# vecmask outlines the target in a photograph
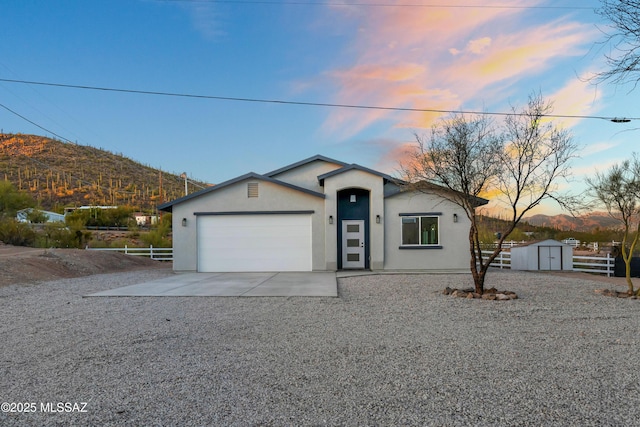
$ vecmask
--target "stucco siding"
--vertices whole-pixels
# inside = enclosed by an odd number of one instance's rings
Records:
[[[315,161],[278,174],[271,176],[272,178],[291,184],[318,192],[324,192],[318,181],[318,176],[343,167],[340,165],[320,160]]]
[[[312,271],[334,271],[341,268],[380,270],[449,271],[468,271],[470,258],[468,236],[470,224],[463,209],[438,195],[403,191],[392,177],[355,164],[346,164],[319,155],[262,175],[250,173],[220,184],[216,187],[178,199],[160,208],[173,212],[174,271],[198,271],[198,259],[204,266],[210,259],[198,256],[198,236],[198,224],[221,224],[225,221],[203,220],[208,215],[233,215],[238,218],[229,217],[230,223],[245,224],[232,236],[238,236],[255,226],[255,233],[249,236],[244,247],[254,249],[260,259],[261,247],[273,254],[271,242],[293,247],[279,237],[282,233],[276,232],[259,241],[266,244],[258,245],[251,237],[258,237],[263,230],[273,229],[265,215],[292,215],[291,228],[301,215],[308,215],[311,226],[311,257]],[[226,245],[214,245],[201,254],[214,254]],[[240,216],[255,215],[251,223],[242,222]],[[287,221],[281,220],[279,226],[286,227]],[[304,247],[309,248],[307,233]],[[210,231],[216,232],[222,229],[218,226]],[[405,244],[402,237],[403,226],[405,231]],[[256,198],[254,183],[258,185]],[[256,261],[253,265],[263,265]]]
[[[370,191],[370,214],[368,219],[370,226],[370,269],[375,270],[383,269],[385,253],[384,248],[385,240],[383,223],[376,224],[376,215],[384,216],[383,178],[360,170],[351,170],[327,178],[324,183],[325,201],[325,217],[337,219],[337,193],[342,190],[353,188],[364,189]],[[338,265],[337,258],[338,251],[337,230],[338,224],[335,220],[333,225],[328,225],[325,240],[327,270],[336,270]]]
[[[325,270],[324,247],[324,239],[325,227],[323,202],[322,198],[297,191],[269,182],[253,179],[248,179],[173,206],[173,226],[174,270],[179,271],[197,271],[197,227],[196,214],[203,215],[209,213],[234,212],[315,211],[311,214],[312,234],[312,270]],[[248,197],[247,183],[258,182],[258,197]],[[186,226],[182,226],[182,219],[186,219]]]
[[[384,217],[385,241],[384,270],[421,270],[448,271],[469,270],[470,255],[468,237],[470,222],[462,209],[453,203],[436,196],[422,193],[407,192],[398,194],[385,199],[385,213]],[[431,248],[402,248],[402,215],[410,213],[432,213],[438,217],[439,237],[438,246]],[[457,222],[454,222],[454,212],[457,216]]]

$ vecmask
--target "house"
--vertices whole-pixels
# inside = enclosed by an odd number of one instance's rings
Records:
[[[317,155],[265,174],[249,173],[161,205],[157,209],[172,213],[173,228],[174,270],[207,272],[284,271],[330,271],[352,269],[391,270],[467,271],[469,267],[469,221],[462,208],[436,194],[403,191],[402,182],[386,174],[355,164],[350,164]],[[478,199],[479,205],[488,203],[483,199]]]
[[[136,212],[132,214],[135,221],[138,226],[142,226],[155,225],[157,224],[157,219],[158,219],[156,215],[150,215],[146,213],[142,212]]]
[[[535,270],[552,271],[560,270],[569,271],[573,270],[573,251],[572,246],[551,239],[541,241],[533,242],[511,248],[511,253],[510,268],[513,270]]]
[[[65,216],[54,212],[39,210],[46,218],[46,222],[60,222],[65,223]],[[35,209],[31,208],[27,208],[21,210],[16,213],[16,220],[20,222],[27,223],[32,222],[29,220],[29,216]]]

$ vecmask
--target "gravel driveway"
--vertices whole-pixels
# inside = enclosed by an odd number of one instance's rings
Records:
[[[640,301],[597,296],[593,291],[604,284],[575,278],[520,272],[491,272],[487,284],[519,293],[520,299],[507,302],[458,299],[441,295],[442,288],[470,285],[469,275],[374,275],[339,279],[339,298],[151,298],[81,298],[89,293],[155,279],[171,274],[163,269],[91,276],[32,285],[0,287],[0,400],[16,410],[30,409],[33,413],[0,413],[0,425],[220,425],[224,426],[375,425],[588,426],[640,424]]]

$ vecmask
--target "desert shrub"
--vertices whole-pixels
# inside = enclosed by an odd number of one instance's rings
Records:
[[[91,235],[90,233],[77,229],[66,227],[64,223],[58,222],[45,224],[42,231],[38,235],[36,245],[39,247],[74,248],[83,248],[90,239]]]
[[[172,239],[168,238],[168,234],[165,230],[156,229],[147,233],[141,234],[140,238],[147,246],[151,245],[155,247],[172,247]]]
[[[14,185],[10,182],[3,179],[0,183],[0,216],[6,218],[11,218],[15,216],[17,211],[25,208],[34,207],[36,203],[35,202],[28,193],[16,189]]]
[[[39,224],[46,223],[48,219],[48,217],[43,211],[36,209],[32,209],[27,215],[27,219],[30,223]]]
[[[147,233],[140,235],[140,239],[148,245],[152,245],[155,247],[172,247],[172,241],[169,237],[171,230],[171,214],[163,215],[163,216],[160,222],[152,228],[152,230]]]
[[[9,219],[4,219],[0,220],[0,241],[6,244],[10,244],[16,246],[33,246],[36,240],[36,233],[29,224],[19,222],[16,220],[11,218]]]

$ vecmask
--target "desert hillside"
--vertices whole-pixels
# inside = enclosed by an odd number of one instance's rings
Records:
[[[0,134],[0,178],[11,181],[18,189],[31,193],[43,209],[54,210],[67,206],[96,205],[131,205],[142,211],[152,211],[159,203],[177,198],[184,194],[184,180],[177,175],[161,171],[123,156],[93,147],[74,144],[39,136],[20,134]]]

